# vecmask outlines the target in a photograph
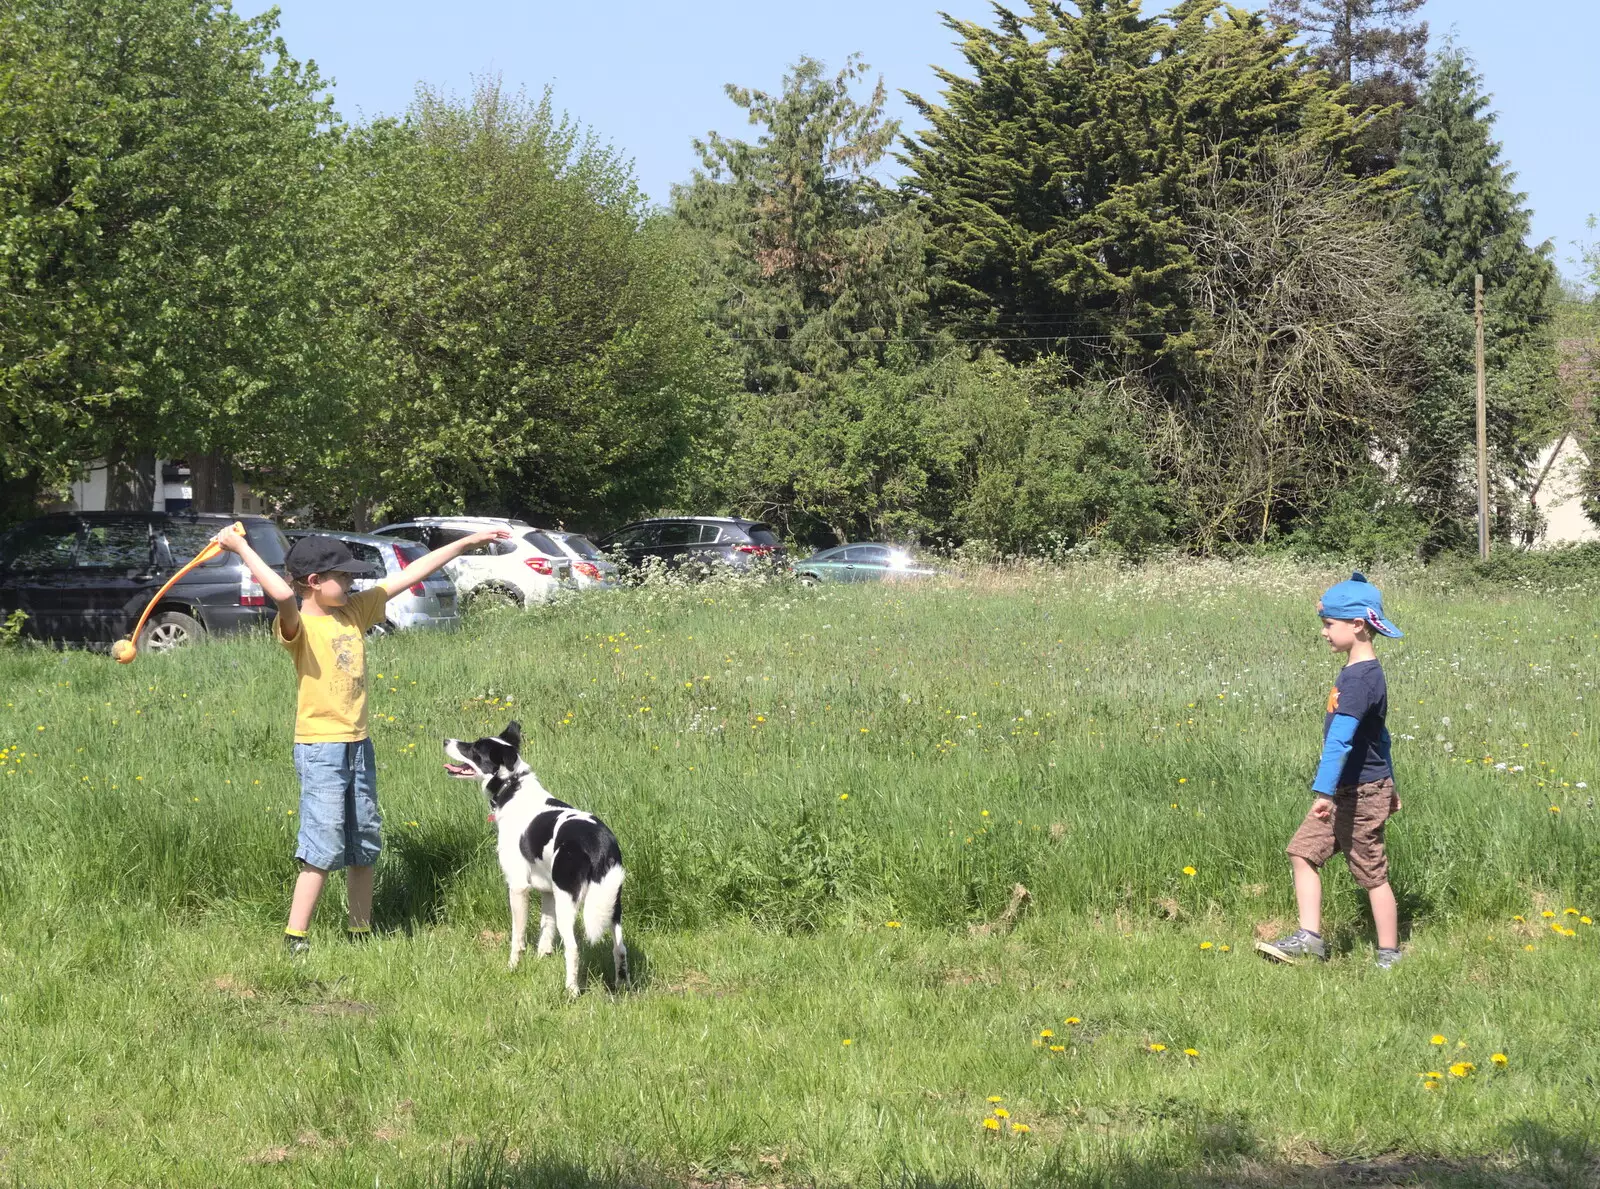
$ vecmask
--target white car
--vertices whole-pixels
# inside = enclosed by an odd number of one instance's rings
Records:
[[[571,561],[558,550],[548,547],[552,544],[525,521],[491,517],[453,516],[445,517],[420,517],[375,529],[376,534],[415,541],[432,550],[473,533],[489,529],[507,529],[511,538],[487,543],[450,562],[445,568],[462,601],[495,597],[522,607],[551,600],[571,578]]]
[[[608,589],[617,585],[617,566],[595,544],[582,534],[546,529],[544,535],[554,542],[571,561],[574,585],[580,589]]]

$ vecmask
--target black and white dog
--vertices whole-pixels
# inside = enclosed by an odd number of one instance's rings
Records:
[[[628,982],[627,952],[623,941],[620,893],[625,876],[619,844],[611,831],[593,815],[577,810],[549,795],[520,754],[520,725],[513,720],[500,735],[470,742],[446,738],[443,751],[452,761],[444,766],[451,777],[481,779],[498,833],[498,858],[508,884],[512,922],[509,967],[515,971],[524,949],[531,888],[541,894],[540,930],[536,953],[541,957],[552,954],[557,931],[565,950],[567,991],[577,996],[579,956],[573,924],[581,907],[588,943],[599,944],[609,930],[618,986]]]

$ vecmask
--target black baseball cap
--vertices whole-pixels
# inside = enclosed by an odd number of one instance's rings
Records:
[[[294,543],[286,558],[285,565],[290,577],[301,581],[312,574],[342,572],[357,577],[371,577],[379,575],[377,568],[369,563],[355,560],[345,542],[329,536],[312,535],[301,538]]]

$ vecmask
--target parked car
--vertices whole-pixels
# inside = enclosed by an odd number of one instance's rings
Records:
[[[545,534],[570,558],[574,585],[580,589],[591,588],[607,588],[615,585],[618,577],[617,566],[587,537],[581,534],[555,530],[545,530]]]
[[[501,518],[459,516],[455,517],[420,517],[374,529],[376,535],[403,538],[431,550],[485,529],[509,529],[510,539],[488,542],[447,564],[445,571],[454,582],[460,601],[498,599],[522,606],[552,600],[571,576],[571,560],[525,521]]]
[[[781,569],[787,565],[787,552],[770,525],[739,517],[699,517],[655,518],[629,524],[602,538],[598,545],[629,571],[642,567],[648,558],[659,558],[669,569],[705,573],[720,564],[741,572],[760,568]]]
[[[372,634],[421,627],[453,628],[460,625],[456,588],[450,578],[442,572],[436,572],[388,601],[385,622],[372,629]],[[375,565],[387,578],[396,575],[427,552],[420,544],[397,537],[313,529],[285,531],[291,542],[306,536],[317,535],[333,537],[347,544],[355,560]],[[358,592],[370,588],[380,582],[379,578],[356,578],[351,589]]]
[[[26,613],[23,633],[35,639],[104,645],[128,636],[154,593],[223,526],[241,520],[252,547],[270,566],[281,569],[289,545],[277,526],[263,517],[179,512],[87,512],[54,514],[19,524],[0,537],[0,619],[19,608]],[[269,625],[277,611],[236,554],[224,552],[181,578],[154,609],[136,645],[140,651],[164,652],[208,633],[223,634]]]
[[[860,582],[907,579],[934,576],[938,571],[920,562],[905,548],[879,543],[854,543],[823,550],[794,564],[794,573],[802,583],[811,584],[822,582]]]

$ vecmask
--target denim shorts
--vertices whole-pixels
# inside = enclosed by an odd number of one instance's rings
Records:
[[[373,743],[369,739],[356,742],[295,743],[294,747],[295,766],[301,783],[300,822],[295,858],[310,866],[326,870],[375,864],[381,849],[381,819],[377,799]]]

